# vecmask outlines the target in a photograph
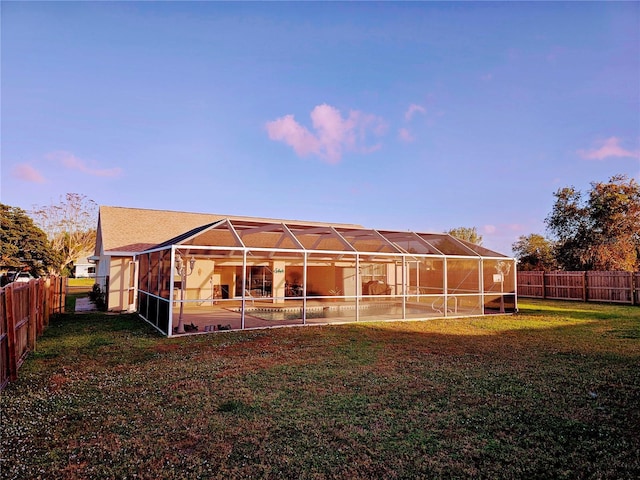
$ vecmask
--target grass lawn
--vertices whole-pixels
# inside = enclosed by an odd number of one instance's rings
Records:
[[[67,293],[65,296],[65,313],[71,313],[75,312],[76,299],[87,296],[87,293],[81,292],[83,293]]]
[[[96,281],[94,278],[68,278],[67,291],[67,296],[86,296],[92,289]],[[75,306],[75,299],[74,304]]]
[[[68,278],[68,286],[71,287],[87,287],[91,288],[96,282],[96,278]]]
[[[95,278],[67,278],[67,290],[65,298],[65,312],[69,313],[73,313],[75,310],[76,299],[88,296],[96,282]]]
[[[523,300],[517,316],[347,325],[223,333],[174,339],[161,338],[137,317],[94,314],[60,316],[53,321],[20,371],[20,379],[6,388],[1,398],[2,425],[0,477],[5,478],[284,478],[290,479],[357,478],[640,478],[640,307]]]

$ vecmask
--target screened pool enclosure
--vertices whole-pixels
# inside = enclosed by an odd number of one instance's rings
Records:
[[[140,315],[166,335],[281,326],[387,320],[426,319],[440,317],[469,316],[516,312],[515,260],[477,245],[457,239],[447,234],[429,234],[356,228],[224,219],[195,229],[137,255],[137,308]]]

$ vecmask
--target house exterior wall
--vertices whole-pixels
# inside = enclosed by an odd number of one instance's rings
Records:
[[[107,255],[98,255],[96,263],[96,277],[105,278],[109,276],[110,270],[110,262],[111,256]]]
[[[340,280],[343,286],[343,295],[348,296],[354,296],[358,295],[358,287],[356,281],[356,268],[346,268],[346,267],[339,270],[338,272],[342,277]]]
[[[135,306],[131,307],[132,301],[130,290],[131,284],[131,265],[133,261],[133,257],[129,256],[123,257],[115,257],[110,257],[109,266],[109,282],[107,308],[110,311],[135,311]]]
[[[307,289],[317,295],[325,296],[330,295],[329,291],[336,288],[336,280],[340,278],[340,274],[336,270],[336,266],[309,266],[307,273]],[[338,289],[343,286],[339,283]]]
[[[75,264],[74,267],[74,274],[75,278],[92,278],[96,276],[95,271],[95,265],[91,264]],[[89,271],[93,268],[93,271]]]
[[[286,289],[285,285],[286,281],[285,276],[286,266],[286,262],[282,261],[274,261],[271,265],[271,269],[273,273],[272,286],[272,295],[275,297],[280,298],[280,300],[274,299],[274,303],[284,303],[284,298],[286,293]]]

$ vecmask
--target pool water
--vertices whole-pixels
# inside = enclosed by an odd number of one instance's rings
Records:
[[[244,314],[254,317],[270,321],[302,320],[302,308],[246,308]],[[311,307],[307,308],[306,319],[313,319],[345,317],[349,317],[355,319],[355,306],[337,307],[333,307]],[[390,304],[382,304],[380,305],[368,305],[360,309],[360,317],[385,316],[392,316],[402,319],[402,305]],[[406,315],[433,315],[432,311],[424,308],[406,307]],[[241,309],[233,310],[240,313]]]

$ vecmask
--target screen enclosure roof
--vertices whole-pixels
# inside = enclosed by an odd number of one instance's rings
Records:
[[[226,218],[193,229],[155,246],[146,251],[165,249],[173,246],[185,248],[193,247],[204,254],[209,246],[211,255],[216,251],[224,250],[228,252],[254,251],[258,250],[297,253],[304,252],[344,254],[387,255],[427,255],[450,256],[509,258],[505,255],[443,233],[422,233],[338,226],[296,223],[292,224],[262,221],[230,219]]]

